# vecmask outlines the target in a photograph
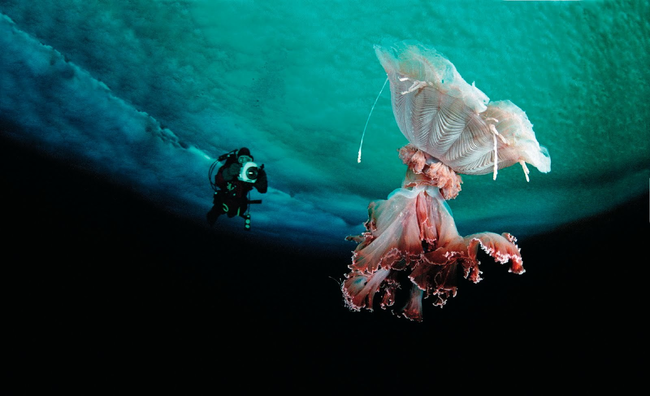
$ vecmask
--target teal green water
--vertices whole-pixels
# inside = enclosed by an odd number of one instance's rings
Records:
[[[473,82],[493,100],[511,100],[528,114],[540,143],[548,148],[552,159],[552,172],[544,175],[532,169],[528,184],[518,166],[503,170],[495,182],[490,176],[465,176],[462,194],[450,204],[462,235],[484,230],[530,235],[600,212],[647,193],[650,174],[650,111],[644,102],[649,96],[647,66],[650,62],[650,4],[646,1],[600,1],[596,2],[390,1],[357,2],[349,1],[154,1],[68,0],[32,2],[10,0],[0,3],[0,12],[16,23],[14,29],[43,44],[110,89],[110,94],[159,122],[180,145],[155,147],[156,155],[149,159],[145,150],[122,156],[104,154],[137,140],[126,131],[98,133],[96,127],[64,133],[58,143],[47,146],[53,151],[79,140],[72,156],[106,174],[133,169],[131,182],[146,192],[155,189],[169,170],[165,158],[179,158],[174,183],[182,182],[173,207],[194,216],[209,207],[203,173],[215,156],[245,144],[267,165],[271,190],[264,204],[256,208],[256,223],[262,233],[298,238],[306,230],[318,237],[337,240],[361,227],[369,200],[382,199],[401,183],[405,168],[397,156],[397,149],[406,143],[394,121],[388,92],[383,93],[369,122],[361,165],[356,163],[359,140],[369,111],[386,77],[373,51],[373,45],[388,37],[422,41],[445,55],[468,83]],[[4,111],[18,106],[19,96],[2,101]],[[48,128],[28,138],[38,142]],[[16,58],[33,56],[27,47]],[[118,133],[107,142],[106,133]],[[41,73],[49,74],[46,63]]]

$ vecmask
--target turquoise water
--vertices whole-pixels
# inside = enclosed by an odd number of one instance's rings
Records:
[[[481,231],[510,232],[522,238],[604,211],[647,193],[650,174],[650,111],[647,106],[650,27],[650,6],[647,1],[552,2],[396,1],[355,2],[243,1],[83,1],[67,0],[32,2],[6,0],[0,3],[0,88],[0,114],[6,126],[2,133],[121,183],[147,196],[157,205],[200,221],[212,203],[206,173],[214,158],[239,146],[248,146],[269,173],[270,191],[252,213],[256,232],[265,237],[339,244],[344,236],[361,231],[368,201],[384,198],[401,183],[405,168],[397,156],[397,149],[406,143],[394,121],[387,89],[380,98],[368,125],[361,164],[356,163],[359,139],[371,107],[386,77],[373,51],[373,45],[386,38],[413,39],[431,45],[448,58],[467,82],[473,82],[493,100],[511,100],[528,114],[540,143],[548,148],[554,166],[548,175],[532,170],[528,184],[518,166],[500,171],[496,182],[489,176],[464,176],[463,192],[450,204],[462,235]]]

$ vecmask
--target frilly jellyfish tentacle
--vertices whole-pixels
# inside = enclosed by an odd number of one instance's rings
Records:
[[[516,238],[507,232],[500,235],[488,232],[470,235],[465,238],[470,256],[476,261],[477,252],[479,246],[497,262],[502,264],[511,263],[509,271],[518,274],[523,274],[525,271],[523,267],[523,262],[519,248],[516,243]]]
[[[449,190],[450,180],[455,192],[460,183],[452,169],[439,162],[433,161],[431,156],[411,146],[406,146],[400,152],[402,157],[409,166],[402,188],[391,193],[387,200],[374,201],[369,206],[369,219],[366,223],[367,232],[355,237],[347,238],[359,243],[352,256],[351,271],[341,287],[346,304],[350,309],[357,311],[364,308],[372,311],[375,296],[379,296],[382,308],[393,306],[399,272],[405,272],[411,284],[411,297],[399,315],[417,321],[422,320],[422,298],[431,297],[435,306],[443,307],[448,299],[455,296],[458,288],[457,280],[461,276],[475,283],[482,279],[477,256],[479,247],[501,264],[511,263],[510,271],[518,274],[524,272],[521,255],[515,238],[507,233],[500,235],[488,232],[475,234],[465,237],[459,235],[454,220],[446,206],[442,191]]]
[[[381,269],[371,274],[355,273],[349,274],[343,284],[342,288],[346,305],[351,309],[357,311],[364,308],[373,311],[373,300],[381,285],[384,280],[389,274],[390,270]]]

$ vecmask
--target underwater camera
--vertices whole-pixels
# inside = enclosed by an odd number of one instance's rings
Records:
[[[250,161],[244,163],[241,168],[238,178],[241,181],[249,183],[255,183],[257,180],[259,169],[258,165],[254,162]]]

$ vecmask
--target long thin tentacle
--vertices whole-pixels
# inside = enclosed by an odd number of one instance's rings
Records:
[[[374,103],[371,109],[366,122],[364,128],[360,143],[358,154],[358,163],[362,162],[361,161],[361,156],[363,143],[368,124],[372,113],[386,85],[389,80],[388,77],[387,77],[379,93],[376,98]]]

